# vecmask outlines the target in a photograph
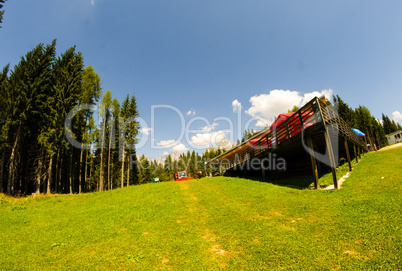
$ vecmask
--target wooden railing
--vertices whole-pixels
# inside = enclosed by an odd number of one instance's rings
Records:
[[[336,132],[349,141],[357,145],[361,148],[367,152],[368,150],[367,146],[364,142],[351,128],[344,120],[340,118],[336,111],[334,110],[332,106],[328,106],[325,101],[319,100],[320,109],[323,116],[324,122],[327,129],[331,129]]]

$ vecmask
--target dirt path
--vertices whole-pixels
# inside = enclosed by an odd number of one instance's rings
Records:
[[[342,185],[343,182],[348,178],[351,173],[352,172],[348,172],[338,180],[338,189],[340,189]],[[335,188],[335,186],[333,185],[331,185],[323,189],[326,190],[334,190]],[[352,170],[353,172],[353,169]]]
[[[402,143],[396,143],[398,144],[394,144],[390,146],[385,147],[379,150],[380,151],[382,151],[398,147],[401,147],[402,145]]]
[[[200,237],[204,243],[204,252],[206,257],[210,259],[210,261],[215,262],[220,268],[224,268],[228,265],[229,261],[232,257],[232,253],[223,249],[221,244],[219,242],[219,237],[207,226],[210,214],[207,211],[202,204],[199,203],[198,198],[196,194],[186,182],[184,182],[179,184],[181,190],[186,197],[187,203],[187,211],[188,209],[187,219],[193,219],[198,220],[198,230],[200,233]]]

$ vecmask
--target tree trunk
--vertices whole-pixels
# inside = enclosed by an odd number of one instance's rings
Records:
[[[53,155],[51,155],[49,163],[48,173],[47,184],[47,193],[50,194],[51,192],[52,175],[52,171],[53,159]]]
[[[58,175],[59,173],[58,178],[58,192],[59,194],[61,190],[61,194],[63,192],[62,179],[63,162],[63,153],[64,155],[63,151],[60,156],[60,165]]]
[[[128,165],[127,172],[127,188],[129,185],[129,181],[130,169],[130,165]]]
[[[3,180],[4,170],[4,166],[5,152],[3,152],[0,160],[0,193],[4,192],[3,191]]]
[[[72,179],[73,175],[72,177],[73,173],[72,175],[72,167],[73,153],[73,149],[70,157],[69,173],[69,188],[70,194],[73,194]]]
[[[17,167],[16,163],[17,153],[17,147],[19,142],[21,131],[21,124],[20,124],[17,131],[14,143],[12,149],[10,158],[9,163],[9,174],[7,188],[7,194],[10,195],[14,195],[15,176]]]
[[[80,157],[79,168],[79,193],[81,193],[82,185],[82,166],[83,150],[83,144],[82,142],[81,149]]]
[[[85,166],[84,181],[84,185],[87,185],[87,173],[88,167],[87,169],[88,163],[87,158],[88,160],[88,154],[89,150],[86,151],[85,162]]]
[[[57,153],[56,160],[55,176],[55,181],[54,179],[55,187],[55,193],[58,193],[58,174],[59,158],[59,152],[60,154],[59,150]]]
[[[26,195],[28,193],[29,189],[28,181],[24,181],[24,194]],[[25,170],[25,176],[29,176],[28,171],[29,173],[29,167],[28,163],[26,163]]]
[[[89,172],[89,177],[91,180],[92,176],[92,172],[93,162],[93,157],[91,154],[91,160]]]
[[[104,148],[105,132],[105,128],[106,124],[104,121],[102,134],[101,149],[101,155],[100,172],[99,189],[99,191],[103,191],[103,176],[104,178],[103,169],[103,156]]]
[[[122,158],[122,162],[121,177],[121,188],[125,187],[124,186],[124,161],[125,157],[124,148],[124,143],[123,145]]]
[[[37,177],[36,175],[36,189],[35,194],[40,194],[41,177],[42,169],[42,149],[40,155],[40,156],[38,160],[38,167],[36,173]]]
[[[109,141],[108,156],[108,187],[109,191],[111,189],[110,174],[110,162],[111,146],[111,136],[109,136]]]

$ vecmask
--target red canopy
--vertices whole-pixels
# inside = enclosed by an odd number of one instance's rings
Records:
[[[296,113],[293,112],[289,112],[291,113],[284,113],[279,115],[275,120],[270,127],[270,130],[272,130],[276,127],[277,127],[293,115]],[[299,122],[300,124],[300,121]]]
[[[279,115],[275,120],[270,127],[270,130],[273,130],[289,119],[294,116],[288,123],[289,127],[290,136],[292,137],[301,132],[302,128],[299,116],[295,116],[295,112],[291,112],[289,113],[284,113]],[[272,141],[271,137],[268,138],[268,143],[266,137],[261,137],[263,138],[251,139],[248,144],[252,146],[259,147],[257,146],[265,147],[269,144],[271,147]],[[303,121],[304,127],[306,129],[315,123],[308,123],[308,118],[312,116],[315,113],[311,111],[303,111],[301,113]],[[280,139],[281,142],[287,139],[287,136],[285,136]],[[261,139],[261,142],[258,141]]]

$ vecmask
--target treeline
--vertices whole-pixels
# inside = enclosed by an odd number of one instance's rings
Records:
[[[209,176],[214,173],[216,169],[212,168],[211,165],[207,165],[206,162],[213,158],[218,156],[226,152],[226,149],[216,148],[218,149],[211,148],[200,155],[194,151],[181,154],[177,159],[173,159],[169,153],[164,163],[159,163],[155,160],[151,161],[143,155],[139,158],[137,163],[138,171],[138,182],[141,184],[151,182],[155,178],[159,178],[160,181],[169,181],[174,180],[174,174],[180,171],[185,171],[189,177],[198,178]]]
[[[11,195],[37,193],[79,193],[85,191],[102,190],[137,182],[136,173],[131,171],[128,164],[129,155],[135,152],[134,146],[138,134],[139,126],[136,120],[138,114],[135,96],[127,97],[121,106],[108,90],[102,97],[100,77],[91,66],[85,68],[82,54],[72,47],[58,57],[56,55],[56,39],[49,45],[40,44],[21,58],[20,62],[11,70],[7,64],[0,74],[0,191]],[[97,124],[90,107],[96,105],[100,99],[100,118]],[[74,112],[71,127],[63,129],[70,112]],[[69,135],[81,144],[73,146],[66,135]],[[83,110],[73,111],[79,105],[87,105]],[[125,143],[116,145],[116,141]]]
[[[385,135],[402,129],[401,125],[393,120],[391,121],[389,117],[383,114],[382,115],[382,121],[375,118],[365,106],[360,106],[357,108],[353,109],[346,103],[337,95],[334,98],[334,102],[338,109],[338,114],[350,127],[359,129],[361,131],[366,134],[366,138],[367,142],[372,146],[376,146],[380,148],[385,146],[389,144]]]

